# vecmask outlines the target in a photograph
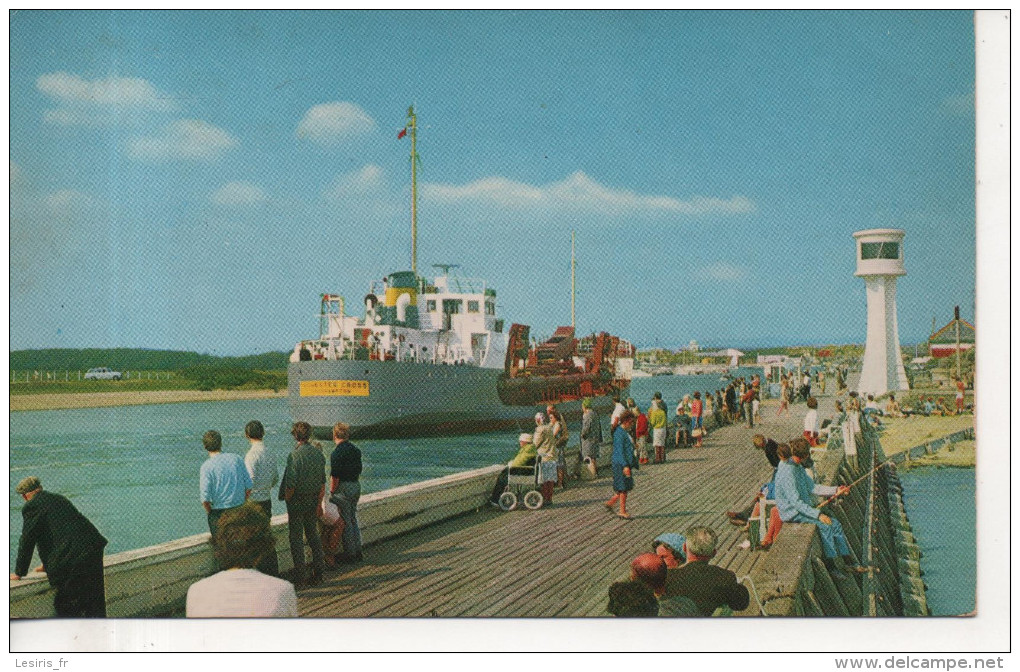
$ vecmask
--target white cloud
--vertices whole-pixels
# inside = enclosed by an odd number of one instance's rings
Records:
[[[210,199],[215,205],[232,206],[242,206],[251,205],[265,201],[267,197],[263,190],[249,182],[234,181],[224,185],[210,195]]]
[[[376,122],[360,107],[354,103],[338,101],[316,105],[307,111],[297,127],[297,136],[323,144],[332,145],[375,130]]]
[[[65,126],[98,125],[127,122],[140,112],[165,111],[174,109],[176,105],[170,96],[161,92],[145,79],[113,76],[94,80],[87,80],[64,71],[40,75],[36,81],[37,89],[55,101],[59,107],[44,111],[43,118],[46,123]]]
[[[88,103],[97,105],[143,107],[151,109],[168,109],[174,105],[170,97],[160,92],[147,81],[143,79],[111,76],[106,78],[89,81],[78,76],[62,72],[41,75],[36,82],[38,90],[60,102],[69,103]]]
[[[237,140],[227,132],[209,123],[199,120],[178,120],[166,126],[160,136],[135,138],[128,143],[127,152],[133,158],[145,160],[214,160],[220,157],[223,153],[239,144]]]
[[[351,196],[366,195],[381,192],[385,186],[383,170],[378,165],[370,164],[358,170],[341,175],[335,179],[331,186],[324,192],[324,196],[331,198],[342,198]]]
[[[44,208],[47,215],[59,219],[66,219],[81,213],[99,208],[103,205],[102,201],[86,193],[71,189],[64,189],[47,195],[44,200]]]
[[[606,187],[579,171],[560,181],[541,186],[534,186],[500,177],[489,177],[465,185],[429,184],[423,186],[423,196],[440,203],[479,202],[510,208],[537,208],[587,213],[616,214],[643,214],[669,213],[694,216],[716,214],[735,214],[755,212],[755,204],[743,195],[726,198],[695,196],[688,200],[681,200],[670,196],[644,195],[633,191]]]
[[[723,281],[738,281],[744,279],[747,275],[747,269],[724,262],[719,262],[703,268],[703,273],[713,279]]]

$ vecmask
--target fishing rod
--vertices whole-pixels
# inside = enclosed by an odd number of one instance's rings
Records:
[[[878,465],[868,472],[864,474],[853,482],[846,486],[837,486],[840,487],[846,487],[847,491],[851,489],[880,469],[893,464],[892,460],[886,460],[886,461]],[[838,497],[843,495],[837,494],[828,498],[820,504],[814,507],[820,509],[832,502]]]

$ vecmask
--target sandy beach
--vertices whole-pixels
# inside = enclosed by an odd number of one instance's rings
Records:
[[[188,390],[164,390],[160,391],[138,391],[10,395],[10,411],[50,410],[155,404],[271,398],[287,396],[286,390],[275,392],[271,390],[214,390],[210,391]]]
[[[912,416],[908,418],[881,418],[885,428],[880,436],[883,449],[887,457],[925,443],[974,426],[974,415],[961,415],[944,417],[934,416],[927,417],[917,416]]]

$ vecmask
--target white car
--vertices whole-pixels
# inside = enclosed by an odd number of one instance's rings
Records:
[[[121,372],[110,369],[106,367],[96,367],[98,368],[93,368],[86,372],[85,377],[84,375],[85,380],[121,380],[122,376]]]

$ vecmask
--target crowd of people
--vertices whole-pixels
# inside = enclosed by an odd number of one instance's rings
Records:
[[[687,617],[711,616],[718,610],[733,612],[746,609],[750,601],[749,591],[739,581],[732,571],[709,563],[716,553],[718,535],[711,527],[693,526],[684,533],[664,533],[652,540],[652,551],[640,554],[631,562],[629,578],[612,584],[609,588],[608,612],[619,617],[652,617],[656,616]]]
[[[766,551],[774,544],[784,522],[811,523],[817,525],[822,543],[825,565],[833,578],[845,578],[844,571],[856,572],[863,571],[856,563],[851,555],[840,521],[824,511],[826,505],[849,492],[847,486],[825,486],[814,482],[812,471],[811,445],[806,431],[805,436],[797,437],[781,443],[757,433],[752,439],[753,447],[762,451],[772,470],[771,478],[757,490],[746,507],[742,510],[725,512],[731,524],[747,529],[750,520],[758,518],[763,512],[761,507],[771,507],[758,547]],[[841,569],[835,562],[840,557],[845,565]],[[825,498],[821,503],[819,497]]]
[[[665,463],[668,444],[671,437],[676,447],[702,448],[709,428],[706,418],[712,418],[716,427],[742,421],[752,427],[755,419],[760,420],[761,377],[754,376],[732,380],[725,388],[684,395],[676,405],[671,436],[667,407],[660,392],[655,392],[645,411],[631,398],[614,397],[609,423],[609,464],[613,478],[613,494],[604,506],[625,520],[631,517],[627,509],[627,495],[633,488],[633,471],[648,463]],[[578,469],[568,473],[567,447],[570,435],[562,414],[553,403],[534,416],[535,427],[532,433],[524,432],[518,436],[518,451],[499,475],[490,496],[490,504],[498,508],[500,496],[509,489],[509,476],[525,476],[537,472],[537,481],[544,505],[552,504],[555,490],[564,488],[569,480],[584,474],[591,478],[596,478],[604,436],[602,421],[590,398],[583,398]]]
[[[334,448],[329,454],[329,478],[327,483],[327,459],[320,447],[311,443],[312,428],[306,421],[295,422],[290,430],[296,444],[287,457],[282,477],[275,459],[264,444],[264,426],[255,419],[243,427],[250,448],[244,456],[222,452],[222,434],[212,429],[201,437],[207,456],[199,469],[199,499],[204,510],[219,572],[188,587],[186,606],[187,617],[276,617],[297,616],[296,586],[321,584],[326,567],[362,562],[361,537],[357,516],[363,458],[359,449],[349,440],[350,426],[338,421],[332,428]],[[106,616],[103,551],[108,542],[94,525],[63,496],[43,490],[39,477],[29,476],[17,484],[16,491],[26,502],[22,510],[23,527],[12,581],[26,576],[36,548],[42,563],[35,571],[45,572],[55,592],[54,605],[56,616],[82,618]],[[288,581],[281,577],[275,541],[270,525],[273,489],[288,512],[288,534],[293,567]],[[312,565],[307,568],[305,544],[311,549]]]
[[[250,448],[244,456],[223,452],[220,432],[211,429],[201,437],[207,457],[199,469],[199,492],[220,572],[190,586],[187,599],[187,616],[297,616],[295,586],[320,584],[327,567],[362,562],[361,536],[357,518],[362,462],[361,451],[349,440],[350,426],[338,421],[332,429],[334,447],[328,456],[312,440],[312,427],[304,421],[295,422],[290,430],[295,442],[281,474],[275,459],[265,445],[263,424],[253,419],[243,429]],[[768,519],[758,548],[769,550],[786,521],[817,525],[827,566],[834,577],[861,570],[851,556],[840,521],[825,512],[825,503],[846,493],[846,489],[818,485],[813,481],[811,452],[827,429],[819,419],[812,383],[825,392],[824,371],[813,376],[805,372],[798,382],[793,373],[781,376],[778,416],[787,413],[796,393],[807,405],[803,435],[781,443],[757,433],[751,441],[772,467],[771,478],[756,490],[743,510],[725,512],[732,524],[746,528],[752,518]],[[672,434],[664,399],[657,391],[644,411],[633,399],[615,398],[609,424],[611,495],[603,507],[629,521],[628,498],[634,488],[634,471],[647,464],[664,462],[669,438],[679,447],[702,447],[707,433],[706,416],[717,425],[760,421],[761,380],[757,375],[730,381],[725,388],[686,395],[676,403]],[[66,498],[43,490],[38,477],[23,478],[15,490],[26,502],[22,511],[24,524],[12,581],[26,576],[36,547],[55,594],[55,610],[59,617],[105,617],[103,550],[108,541]],[[653,539],[652,550],[635,558],[630,579],[610,587],[610,612],[622,615],[708,615],[721,605],[737,610],[747,607],[747,591],[731,573],[708,564],[718,538],[711,528],[695,527],[682,534],[666,532]],[[568,473],[570,431],[560,410],[553,404],[534,416],[535,430],[518,435],[518,451],[494,484],[490,500],[496,504],[513,474],[536,474],[544,505],[552,504],[554,492],[582,473],[595,479],[605,438],[602,422],[589,397],[582,401],[578,472]],[[882,417],[960,413],[963,407],[960,388],[955,409],[922,397],[920,408],[902,408],[891,393],[882,409],[871,394],[864,402],[855,391],[837,400],[838,424],[858,411],[867,423],[880,424]],[[288,512],[288,536],[293,568],[288,580],[281,579],[275,542],[270,527],[274,489]],[[836,371],[840,394],[847,392],[842,374]],[[306,565],[306,544],[311,552],[311,566]]]

